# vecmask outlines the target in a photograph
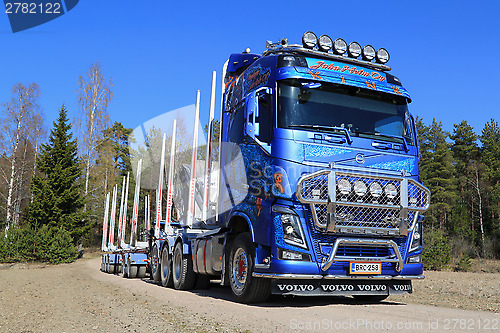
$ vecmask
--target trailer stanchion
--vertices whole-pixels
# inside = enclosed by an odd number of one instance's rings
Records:
[[[176,147],[176,119],[173,120],[173,127],[171,139],[170,161],[168,174],[167,195],[166,211],[165,215],[166,219],[165,226],[165,233],[172,234],[171,222],[172,212],[173,180],[174,170],[174,163]]]
[[[140,185],[141,181],[142,163],[142,159],[140,159],[138,163],[136,180],[134,195],[133,209],[132,218],[132,222],[130,239],[130,243],[131,247],[135,247],[137,240],[137,228],[139,204]],[[146,213],[145,218],[146,220]],[[146,207],[147,210],[147,204]]]
[[[120,242],[121,243],[121,247],[123,248],[128,244],[125,244],[126,223],[127,221],[127,207],[128,201],[129,181],[129,177],[130,173],[128,171],[127,173],[126,184],[125,193],[122,222],[122,230]]]
[[[212,81],[210,103],[209,117],[206,149],[205,166],[204,188],[202,220],[207,221],[210,202],[210,195],[211,173],[212,151],[212,142],[213,124],[214,118],[215,100],[216,78],[216,71],[213,71],[212,76]]]
[[[189,192],[189,196],[187,218],[187,226],[190,227],[193,225],[195,216],[195,207],[196,175],[196,160],[197,156],[198,136],[199,118],[200,96],[200,91],[198,89],[196,99],[195,114],[193,136],[192,156],[191,163],[191,172]]]
[[[162,193],[163,185],[164,163],[165,150],[166,138],[166,133],[164,133],[163,136],[162,144],[162,148],[160,164],[160,168],[158,184],[157,195],[156,217],[155,232],[155,237],[158,238],[160,233],[160,222],[162,215],[161,209]]]

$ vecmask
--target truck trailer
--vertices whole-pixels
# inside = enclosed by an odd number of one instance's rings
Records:
[[[347,44],[341,37],[334,40],[327,35],[317,36],[308,30],[302,37],[302,44],[290,44],[286,38],[276,43],[267,41],[264,53],[256,54],[248,50],[230,55],[223,67],[220,127],[220,138],[215,159],[211,142],[215,93],[215,74],[212,81],[212,93],[204,177],[196,177],[197,122],[195,126],[192,163],[185,168],[184,177],[173,174],[175,158],[171,154],[169,171],[165,171],[162,158],[156,209],[161,212],[163,174],[167,175],[167,202],[165,218],[159,212],[148,235],[148,268],[153,279],[165,286],[183,290],[208,287],[211,279],[229,286],[236,300],[245,303],[264,302],[271,294],[296,295],[352,296],[363,301],[378,302],[392,294],[411,293],[413,279],[423,279],[422,250],[422,213],[429,208],[430,192],[419,180],[419,146],[415,121],[408,109],[411,98],[399,79],[390,72],[388,50],[354,42]],[[198,91],[195,122],[199,113],[199,95]]]

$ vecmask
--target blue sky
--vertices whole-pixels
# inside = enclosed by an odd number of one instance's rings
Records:
[[[453,124],[465,119],[479,132],[490,117],[500,121],[500,109],[495,101],[500,73],[496,57],[500,52],[498,37],[500,33],[499,4],[495,1],[451,1],[446,4],[435,1],[333,1],[315,2],[293,1],[214,2],[204,1],[176,2],[163,0],[80,0],[79,4],[68,13],[46,24],[21,32],[12,34],[6,13],[0,13],[0,37],[3,43],[0,58],[0,104],[9,101],[13,84],[35,82],[40,85],[42,94],[40,102],[49,126],[55,119],[63,101],[73,117],[78,111],[76,96],[79,76],[85,74],[92,63],[99,61],[106,77],[112,77],[114,96],[109,106],[110,117],[132,129],[163,113],[195,103],[196,89],[201,89],[201,122],[207,122],[211,72],[217,69],[219,83],[222,65],[231,53],[243,51],[247,47],[260,54],[264,49],[266,40],[276,41],[284,37],[297,44],[306,30],[336,38],[387,48],[391,55],[391,73],[399,77],[412,96],[411,111],[429,123],[433,117],[443,122],[445,130],[453,130]]]

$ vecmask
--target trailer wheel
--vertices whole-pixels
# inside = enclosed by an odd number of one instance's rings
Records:
[[[137,278],[141,278],[141,279],[145,277],[146,275],[146,267],[145,265],[142,265],[138,266],[137,274]]]
[[[253,270],[254,270],[255,250],[250,234],[248,232],[237,235],[232,247],[229,260],[229,281],[233,295],[238,302],[247,303],[251,303],[264,302],[269,297],[271,290],[271,280],[263,278],[256,278],[252,276]]]
[[[167,244],[166,243],[162,250],[161,257],[161,282],[164,287],[168,287],[171,288],[175,285],[173,284],[172,267],[172,263],[168,251],[169,253],[169,245]]]
[[[135,278],[137,277],[138,267],[139,266],[130,264],[129,266],[129,270],[128,272],[129,278]]]
[[[178,242],[175,246],[172,263],[173,271],[173,282],[175,289],[182,290],[189,290],[194,287],[196,275],[193,269],[192,259],[190,255],[184,255],[182,249],[182,243]]]
[[[111,274],[114,274],[115,272],[115,264],[113,263],[111,264],[109,264],[109,272],[107,273]]]
[[[156,282],[160,282],[161,280],[161,270],[159,258],[159,253],[158,246],[155,244],[152,251],[151,258],[151,279],[155,281]]]
[[[390,295],[353,295],[353,298],[357,301],[364,303],[373,304],[378,303],[386,299]]]

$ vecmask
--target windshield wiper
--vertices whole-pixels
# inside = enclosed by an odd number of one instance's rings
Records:
[[[301,124],[295,125],[289,125],[289,127],[316,129],[331,130],[340,131],[344,133],[346,137],[348,143],[351,144],[352,140],[351,136],[349,132],[346,128],[342,127],[329,126],[323,125],[317,125]]]
[[[387,134],[385,134],[377,132],[373,133],[369,132],[364,132],[359,131],[355,132],[358,133],[375,136],[376,137],[380,137],[393,139],[400,140],[402,143],[404,147],[405,152],[407,152],[409,151],[408,144],[405,137],[403,136],[399,136]]]

